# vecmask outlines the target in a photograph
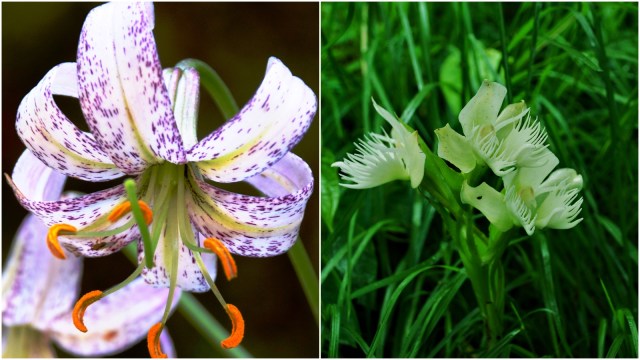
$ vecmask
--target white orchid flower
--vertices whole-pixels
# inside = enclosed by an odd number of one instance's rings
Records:
[[[465,181],[461,193],[462,201],[473,206],[482,212],[493,225],[503,232],[515,225],[523,227],[529,236],[537,229],[551,228],[556,229],[569,229],[581,222],[583,218],[578,218],[583,201],[583,197],[578,197],[583,185],[582,176],[577,174],[575,170],[565,168],[552,171],[559,163],[557,157],[546,148],[542,155],[544,165],[537,167],[522,167],[504,177],[505,189],[504,193],[500,193],[485,183],[475,187],[470,187]]]
[[[71,323],[72,309],[78,294],[82,269],[82,258],[73,257],[63,260],[51,256],[44,239],[49,229],[36,216],[29,214],[17,231],[3,274],[2,311],[3,337],[3,357],[53,357],[55,353],[50,343],[54,342],[66,351],[81,356],[105,356],[120,352],[143,339],[151,326],[162,318],[169,289],[150,287],[140,277],[104,301],[96,304],[85,320],[93,328],[90,333],[78,332]],[[66,177],[43,164],[29,152],[25,152],[21,161],[22,165],[29,163],[40,176],[23,176],[25,172],[14,177],[15,182],[20,182],[26,194],[32,199],[49,200],[59,198]],[[169,355],[176,355],[171,341],[166,332],[161,340]],[[177,295],[172,306],[177,305]]]
[[[168,308],[175,288],[197,292],[213,290],[233,321],[232,335],[221,344],[226,348],[237,346],[243,338],[244,324],[238,308],[223,301],[213,282],[216,254],[220,259],[228,279],[235,277],[237,272],[231,253],[250,257],[267,257],[285,253],[296,241],[305,206],[313,190],[313,176],[307,164],[289,151],[304,135],[315,115],[317,104],[315,94],[278,59],[270,58],[264,80],[251,100],[231,120],[199,142],[195,128],[199,96],[199,78],[196,70],[162,69],[152,31],[154,24],[153,6],[148,3],[116,3],[98,6],[88,14],[81,33],[76,62],[55,66],[23,100],[18,111],[16,127],[28,150],[50,167],[66,175],[93,182],[115,179],[125,175],[136,176],[138,202],[127,200],[124,186],[119,186],[80,197],[58,201],[43,201],[30,198],[20,182],[8,179],[20,203],[49,226],[47,240],[52,253],[59,258],[66,258],[65,252],[92,257],[112,254],[131,242],[143,238],[139,246],[141,262],[138,270],[147,283],[160,287],[169,287]],[[68,120],[55,103],[53,95],[77,97],[91,132],[83,132]],[[207,180],[225,183],[247,181],[259,190],[284,189],[278,197],[259,197],[237,194],[214,187]],[[86,331],[82,318],[85,308],[108,294],[96,291],[84,295],[75,306],[74,321],[79,330]],[[158,341],[166,320],[166,316],[148,332],[151,356],[164,356]],[[143,213],[148,226],[138,227],[130,211]],[[14,173],[36,176],[27,164],[18,164]]]
[[[542,154],[546,146],[547,134],[538,121],[530,119],[529,109],[524,102],[507,105],[500,113],[501,105],[506,94],[506,88],[499,83],[491,82],[485,80],[475,96],[464,106],[459,115],[459,120],[463,130],[464,136],[457,133],[448,125],[435,131],[439,140],[438,155],[451,163],[464,173],[469,173],[479,164],[487,164],[497,176],[503,176],[513,171],[519,166],[536,166],[542,163]]]
[[[345,160],[333,163],[332,166],[340,168],[342,179],[353,183],[339,184],[345,187],[357,189],[371,188],[396,180],[409,180],[413,188],[419,187],[424,175],[424,165],[426,156],[420,148],[417,131],[412,131],[389,112],[380,106],[372,99],[375,110],[392,126],[391,137],[384,130],[382,135],[373,133],[356,143],[357,154],[348,154]]]

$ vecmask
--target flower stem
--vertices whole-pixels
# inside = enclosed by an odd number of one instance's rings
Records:
[[[199,73],[202,84],[216,104],[225,118],[229,119],[238,112],[238,106],[228,88],[216,71],[203,61],[195,59],[186,59],[179,62],[176,66],[182,69],[189,68],[193,68]]]
[[[312,265],[309,257],[299,236],[297,241],[288,252],[289,258],[293,266],[300,283],[302,287],[316,323],[319,323],[319,316],[318,312],[319,306],[319,288],[318,277]]]

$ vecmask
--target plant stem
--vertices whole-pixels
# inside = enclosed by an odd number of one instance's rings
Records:
[[[211,97],[214,101],[225,118],[229,119],[235,115],[238,111],[238,106],[228,88],[216,71],[203,61],[195,59],[185,59],[178,63],[176,66],[184,70],[186,68],[193,68],[197,70],[200,76],[202,84]]]
[[[505,29],[504,16],[504,12],[503,8],[502,3],[498,3],[500,22],[499,20],[500,30],[500,35],[502,46],[502,57],[505,74],[505,79],[507,91],[507,99],[510,105],[513,101],[512,99],[513,95],[511,89],[511,82],[508,64],[508,55],[506,35]]]
[[[293,266],[300,283],[302,287],[316,323],[319,323],[319,286],[318,277],[312,265],[309,257],[299,236],[297,241],[288,252],[289,258]]]

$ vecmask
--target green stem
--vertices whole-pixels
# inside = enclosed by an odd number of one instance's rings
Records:
[[[318,277],[312,265],[309,257],[299,236],[297,241],[288,252],[289,258],[293,266],[300,283],[302,287],[316,323],[319,323],[319,286]]]
[[[498,3],[500,22],[499,20],[500,30],[500,34],[502,46],[502,51],[503,63],[505,74],[505,79],[507,91],[507,98],[509,104],[513,103],[512,99],[513,95],[511,91],[511,83],[509,70],[508,65],[508,59],[507,42],[505,29],[504,16],[504,12],[503,8],[502,3]]]
[[[176,66],[182,69],[193,68],[197,70],[200,76],[202,84],[216,104],[224,117],[228,119],[234,116],[238,111],[238,106],[233,97],[229,89],[215,70],[203,61],[195,59],[185,59],[178,63]]]

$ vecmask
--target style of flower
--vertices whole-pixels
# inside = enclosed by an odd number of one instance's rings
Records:
[[[412,188],[420,186],[424,173],[424,165],[426,156],[420,148],[417,132],[401,122],[389,112],[380,106],[372,99],[375,110],[392,126],[391,137],[383,128],[383,134],[370,133],[368,138],[360,139],[355,145],[357,154],[347,154],[346,159],[333,163],[331,167],[337,167],[341,170],[340,178],[354,183],[340,183],[343,187],[358,189],[372,188],[396,180],[410,180]]]
[[[81,356],[103,356],[120,352],[144,338],[148,328],[162,318],[168,289],[151,287],[138,278],[104,301],[96,304],[85,320],[93,328],[91,333],[78,332],[71,324],[72,308],[79,289],[82,270],[82,258],[71,257],[64,261],[51,256],[44,242],[48,229],[38,218],[30,214],[25,219],[17,231],[3,274],[2,321],[6,342],[3,346],[3,357],[54,357],[52,341],[68,352]],[[43,164],[27,150],[19,160],[13,177],[14,181],[21,183],[24,191],[31,199],[58,199],[66,177]],[[172,341],[165,332],[160,340],[169,354],[174,355]],[[178,296],[172,305],[177,304]],[[33,173],[40,174],[34,178]]]
[[[153,5],[146,3],[117,3],[101,5],[90,12],[81,33],[76,63],[65,63],[54,67],[24,99],[19,107],[16,128],[28,150],[50,167],[66,175],[93,182],[111,180],[127,175],[135,176],[136,194],[131,198],[131,187],[118,186],[84,196],[58,201],[43,201],[29,197],[19,182],[8,179],[20,203],[49,226],[47,242],[52,253],[63,260],[66,252],[91,257],[110,255],[138,238],[140,264],[133,275],[140,273],[148,284],[170,288],[166,308],[170,308],[176,287],[186,291],[202,292],[211,289],[230,316],[233,325],[232,334],[220,344],[225,348],[237,346],[243,338],[244,324],[240,311],[233,305],[226,304],[214,284],[215,258],[219,258],[228,280],[238,275],[232,254],[255,257],[273,256],[286,252],[296,241],[305,206],[313,187],[313,174],[303,160],[289,152],[309,128],[317,107],[315,94],[278,59],[270,58],[264,80],[251,100],[231,120],[199,142],[196,135],[197,110],[199,99],[199,76],[195,69],[161,69],[152,30],[154,25]],[[54,101],[53,95],[77,96],[91,132],[82,132],[66,118]],[[258,197],[232,193],[209,184],[208,180],[224,183],[246,181],[264,193],[279,193],[272,197]],[[74,311],[74,325],[84,332],[83,314],[88,307],[111,292],[91,291],[77,302]],[[153,357],[165,356],[158,342],[168,315],[165,310],[165,317],[148,332],[149,351]]]
[[[487,164],[497,176],[503,176],[513,171],[519,166],[526,166],[533,167],[542,164],[542,156],[547,136],[546,132],[537,121],[531,119],[529,109],[524,102],[507,105],[500,113],[501,106],[506,94],[506,88],[499,83],[491,82],[485,80],[475,96],[464,106],[459,115],[459,120],[463,130],[464,136],[457,133],[448,125],[435,131],[439,139],[438,150],[438,155],[451,163],[464,173],[468,173],[475,169],[477,165]]]

